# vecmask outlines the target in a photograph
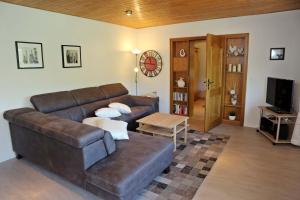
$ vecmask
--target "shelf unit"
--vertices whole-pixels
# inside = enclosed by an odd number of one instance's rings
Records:
[[[277,124],[277,129],[275,137],[271,134],[267,132],[260,129],[260,128],[256,130],[268,138],[273,144],[286,144],[290,143],[291,137],[292,134],[290,133],[288,139],[285,140],[279,139],[280,130],[280,126],[284,124],[287,124],[288,126],[292,126],[291,133],[293,129],[296,121],[297,116],[298,115],[294,113],[290,114],[279,114],[275,112],[270,110],[266,107],[262,106],[259,107],[260,111],[260,120],[263,116],[264,117],[272,122],[273,124]],[[262,122],[258,123],[261,124],[261,123]]]
[[[224,54],[224,59],[223,86],[224,84],[223,91],[223,117],[222,122],[228,124],[242,126],[244,122],[245,103],[246,87],[247,71],[248,55],[248,46],[249,34],[240,34],[224,35],[224,45],[225,49]],[[235,89],[237,96],[237,105],[233,105],[231,102],[230,90]],[[229,112],[236,112],[236,120],[233,121],[229,120]],[[240,48],[238,49],[244,48],[238,55],[234,55],[233,50],[232,52],[233,47]],[[239,63],[241,65],[241,69],[242,70],[238,71],[238,67]]]
[[[170,89],[171,93],[170,98],[170,110],[172,114],[182,115],[185,116],[189,116],[189,47],[189,40],[187,39],[184,39],[180,40],[172,40],[170,41],[171,51],[171,65],[170,74],[171,80]],[[182,77],[185,82],[185,87],[181,88],[177,86],[177,84],[176,80],[180,80],[178,79]],[[185,55],[184,57],[180,56],[180,50],[184,49]],[[183,99],[177,98],[176,94],[183,95],[184,97]]]

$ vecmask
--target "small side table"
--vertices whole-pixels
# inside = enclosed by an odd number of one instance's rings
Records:
[[[166,137],[172,138],[174,143],[174,151],[176,151],[177,138],[177,134],[181,133],[182,131],[184,134],[184,144],[188,143],[187,142],[188,121],[188,117],[184,116],[174,115],[165,113],[161,113],[157,112],[158,113],[155,113],[138,120],[136,121],[139,123],[139,127],[136,129],[141,133],[149,133],[153,135],[153,136],[158,135]]]
[[[264,106],[261,106],[259,107],[260,111],[260,121],[259,125],[261,125],[261,120],[263,117],[265,118],[277,126],[276,135],[274,139],[274,136],[272,134],[264,130],[263,129],[262,131],[260,126],[256,131],[261,133],[265,136],[275,145],[276,144],[287,144],[291,143],[291,135],[289,135],[288,139],[284,140],[283,140],[279,138],[280,133],[280,129],[281,125],[285,124],[294,127],[296,118],[297,118],[297,115],[293,113],[291,114],[280,114],[273,111]]]

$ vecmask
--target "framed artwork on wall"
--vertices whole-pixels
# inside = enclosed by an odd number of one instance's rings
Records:
[[[63,45],[61,46],[62,52],[62,56],[63,68],[77,68],[82,67],[81,54],[81,46],[69,45]]]
[[[18,69],[31,69],[44,68],[43,57],[43,50],[42,43],[31,42],[15,41],[16,50],[17,62]]]
[[[285,48],[271,48],[270,51],[270,60],[284,60],[285,54]]]

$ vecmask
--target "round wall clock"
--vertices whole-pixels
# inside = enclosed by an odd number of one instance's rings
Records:
[[[152,50],[147,50],[149,51],[146,51],[141,55],[139,65],[140,63],[140,68],[143,74],[148,77],[154,77],[158,75],[161,72],[162,68],[162,59],[160,55],[156,51]]]

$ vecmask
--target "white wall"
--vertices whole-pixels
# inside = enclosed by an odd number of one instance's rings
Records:
[[[8,124],[2,117],[4,111],[10,109],[26,106],[30,106],[29,97],[35,94],[56,91],[66,90],[90,86],[95,86],[107,83],[118,82],[124,83],[127,87],[131,88],[134,84],[133,79],[134,74],[133,69],[135,62],[135,58],[129,51],[133,48],[136,43],[136,30],[115,25],[49,12],[4,3],[0,3],[0,95],[0,162],[13,157],[14,155],[11,148],[11,142],[8,128]],[[40,42],[43,43],[44,57],[44,69],[29,69],[21,70],[17,68],[15,45],[15,40],[20,41]],[[62,69],[61,46],[62,44],[69,45],[81,45],[82,51],[82,68]]]
[[[148,78],[139,73],[139,94],[157,91],[160,97],[160,106],[162,111],[169,112],[169,39],[174,37],[201,36],[211,33],[216,34],[239,33],[250,32],[249,57],[245,126],[257,126],[258,116],[257,105],[265,104],[266,76],[272,76],[296,79],[295,98],[295,103],[299,108],[300,84],[300,36],[300,11],[295,11],[255,16],[231,18],[148,28],[136,30],[106,23],[23,7],[0,2],[0,70],[0,162],[13,157],[8,127],[8,123],[1,117],[5,110],[19,107],[30,106],[29,97],[35,94],[92,86],[115,82],[122,82],[131,90],[134,86],[133,78],[134,74],[132,70],[135,62],[134,58],[129,51],[136,46],[143,50],[154,49],[160,53],[163,59],[163,70],[157,78]],[[18,70],[14,43],[16,40],[22,41],[43,42],[45,69],[36,69]],[[63,69],[61,61],[61,49],[62,44],[81,45],[83,68]],[[286,59],[282,61],[269,61],[269,47],[286,47]]]
[[[245,122],[245,126],[258,127],[258,113],[257,105],[265,105],[266,83],[267,76],[281,77],[296,80],[296,84],[294,102],[296,109],[299,109],[300,83],[300,10],[294,11],[262,15],[231,18],[203,21],[141,29],[138,30],[138,47],[143,50],[150,49],[155,49],[160,53],[163,59],[163,69],[160,75],[156,78],[150,78],[140,75],[140,86],[143,92],[157,90],[161,98],[160,107],[162,111],[169,112],[169,69],[170,65],[169,60],[169,39],[177,37],[198,36],[204,36],[208,33],[217,34],[246,33],[250,33],[247,88]],[[284,61],[269,61],[270,47],[286,47],[286,57]]]

